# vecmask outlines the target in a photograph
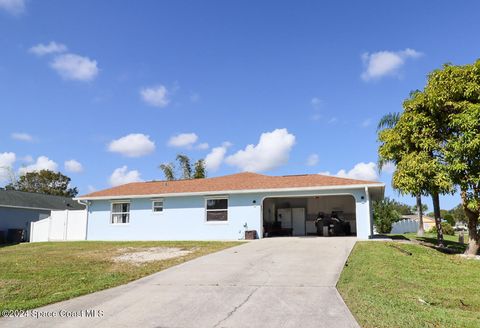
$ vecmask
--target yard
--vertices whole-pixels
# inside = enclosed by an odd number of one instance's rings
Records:
[[[394,242],[358,242],[354,248],[342,273],[337,287],[348,306],[362,327],[478,327],[480,323],[480,261],[463,259],[456,255],[448,255],[431,248],[420,245]],[[453,236],[449,242],[451,248],[461,249],[461,245],[453,242]],[[436,242],[433,236],[425,236],[426,241]],[[416,238],[412,235],[407,237]]]
[[[0,246],[0,310],[29,309],[52,303],[123,284],[200,256],[240,244],[239,242],[92,242],[47,243],[27,243],[9,246]],[[152,261],[140,263],[133,261],[142,257],[136,255],[143,251],[143,259]],[[164,250],[160,253],[154,253],[155,250]],[[178,257],[170,258],[166,257],[178,255]]]

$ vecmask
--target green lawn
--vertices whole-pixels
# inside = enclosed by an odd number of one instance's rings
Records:
[[[463,259],[456,255],[447,255],[432,248],[419,245],[391,242],[375,242],[358,242],[354,248],[342,273],[337,287],[348,306],[362,327],[480,327],[480,261]]]
[[[463,253],[465,250],[467,245],[466,244],[468,241],[468,235],[469,234],[465,233],[464,244],[457,243],[459,238],[458,234],[454,235],[455,236],[449,235],[444,235],[444,243],[446,247],[451,249],[458,253]],[[394,239],[403,239],[416,240],[429,243],[435,245],[437,244],[437,238],[436,234],[425,233],[423,237],[419,237],[414,233],[405,233],[407,234],[387,235]]]
[[[0,310],[9,309],[29,309],[119,285],[142,277],[206,254],[240,244],[240,242],[86,242],[46,243],[26,243],[10,246],[0,246]],[[191,249],[192,253],[182,257],[138,265],[127,263],[118,263],[113,261],[112,257],[124,253],[126,247],[131,247],[133,251],[139,251],[143,248],[154,247],[177,247],[183,249]]]

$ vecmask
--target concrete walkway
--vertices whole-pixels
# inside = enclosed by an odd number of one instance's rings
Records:
[[[355,242],[355,238],[344,237],[326,238],[291,238],[272,238],[255,241],[196,259],[128,284],[37,309],[38,314],[53,314],[57,318],[10,318],[0,320],[0,327],[166,327],[170,328],[209,327],[338,327],[359,327],[335,288],[336,283],[346,260]],[[85,310],[102,311],[94,317],[85,317]],[[75,318],[57,317],[67,315],[83,315]]]

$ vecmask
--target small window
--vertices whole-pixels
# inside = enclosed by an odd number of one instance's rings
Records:
[[[124,224],[129,223],[129,219],[130,203],[126,202],[122,203],[114,203],[112,204],[111,215],[111,223],[114,224]]]
[[[219,198],[217,199],[206,199],[206,222],[221,222],[228,221],[228,198]]]
[[[163,212],[163,200],[154,200],[152,203],[152,208],[153,212],[158,213]]]

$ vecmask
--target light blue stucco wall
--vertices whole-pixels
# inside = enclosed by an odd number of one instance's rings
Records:
[[[91,200],[88,210],[87,240],[235,240],[244,239],[244,230],[256,230],[259,237],[262,237],[262,200],[267,197],[291,197],[331,195],[351,195],[356,199],[357,238],[366,239],[370,236],[370,209],[364,189],[345,189],[343,190],[331,190],[279,192],[241,194],[233,194],[227,195],[229,199],[228,222],[205,222],[205,200],[208,196],[184,196],[164,197],[164,210],[160,213],[153,213],[152,208],[152,197],[142,198],[125,199],[130,201],[130,222],[126,224],[110,224],[111,200]]]

